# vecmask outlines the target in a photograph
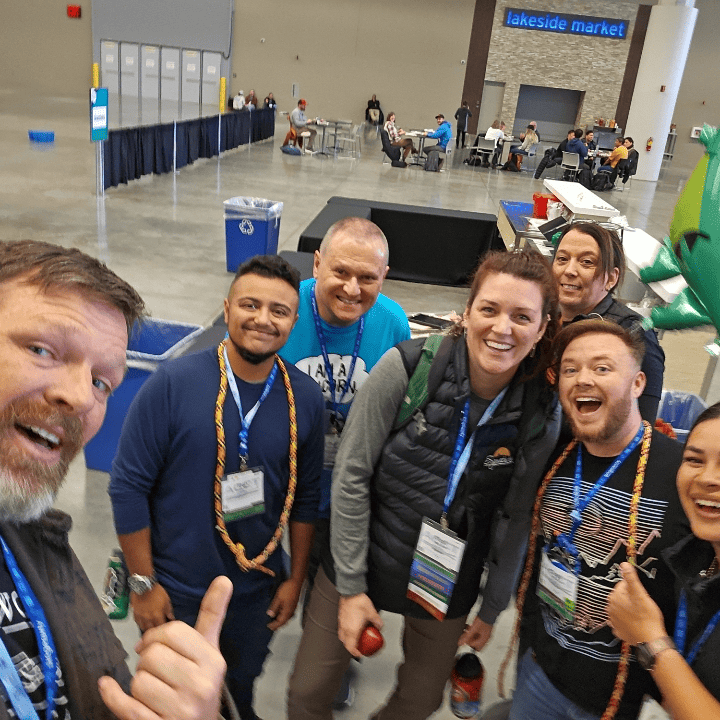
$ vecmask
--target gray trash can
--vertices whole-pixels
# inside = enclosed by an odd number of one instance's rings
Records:
[[[280,222],[284,203],[265,199],[239,196],[224,201],[226,240],[226,264],[228,272],[235,272],[244,261],[255,255],[262,254],[277,254]]]

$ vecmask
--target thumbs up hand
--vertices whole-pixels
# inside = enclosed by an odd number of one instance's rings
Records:
[[[623,579],[618,583],[609,595],[607,606],[608,624],[618,638],[631,644],[636,645],[642,642],[649,642],[667,635],[662,614],[658,606],[651,598],[643,586],[634,567],[625,561],[620,567]]]
[[[139,656],[136,673],[131,684],[131,696],[124,693],[116,681],[106,676],[99,679],[98,684],[101,696],[108,708],[121,720],[157,720],[161,718],[169,720],[216,720],[226,665],[218,649],[219,637],[228,603],[232,593],[232,584],[228,578],[218,577],[211,584],[203,600],[194,629],[182,622],[174,621],[152,628],[145,632],[135,649]]]

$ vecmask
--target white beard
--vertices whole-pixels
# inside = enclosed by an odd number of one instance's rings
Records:
[[[49,488],[40,489],[29,494],[25,489],[28,484],[26,479],[16,477],[6,468],[0,467],[0,521],[8,521],[18,524],[25,523],[37,519],[52,507],[57,493]]]

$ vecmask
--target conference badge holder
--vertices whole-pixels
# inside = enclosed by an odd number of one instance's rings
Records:
[[[345,422],[334,413],[330,417],[328,429],[324,437],[324,456],[323,465],[327,468],[333,468],[340,443],[342,430]]]
[[[228,522],[247,518],[258,514],[262,514],[265,510],[264,499],[264,472],[262,468],[256,467],[241,470],[237,472],[226,475],[221,482],[221,497],[223,517],[224,521]]]
[[[579,581],[577,571],[579,561],[557,546],[550,548],[545,547],[542,552],[541,562],[537,590],[537,596],[558,615],[568,622],[572,622],[576,608]]]
[[[444,620],[454,588],[466,545],[454,532],[425,516],[422,522],[421,531],[414,552],[407,593],[407,597],[416,602],[438,620]]]

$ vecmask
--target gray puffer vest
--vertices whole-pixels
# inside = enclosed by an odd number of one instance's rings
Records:
[[[370,545],[368,559],[368,593],[377,608],[421,618],[431,617],[418,604],[406,598],[410,569],[423,516],[439,521],[447,488],[449,468],[459,427],[461,412],[470,393],[465,340],[447,338],[433,364],[428,384],[432,394],[423,410],[417,410],[407,424],[391,434],[383,449],[371,486]],[[477,431],[473,452],[448,513],[449,526],[467,545],[447,617],[454,618],[466,614],[478,597],[480,580],[497,521],[503,516],[530,515],[537,483],[522,483],[526,468],[523,450],[526,443],[542,441],[546,423],[555,405],[554,395],[541,378],[517,382],[529,369],[521,365],[506,395],[491,420]],[[417,365],[423,341],[411,340],[398,345],[409,376]],[[470,417],[468,436],[478,422],[481,411],[477,407]],[[443,376],[433,381],[432,372],[440,372]],[[439,360],[444,351],[445,361]]]

